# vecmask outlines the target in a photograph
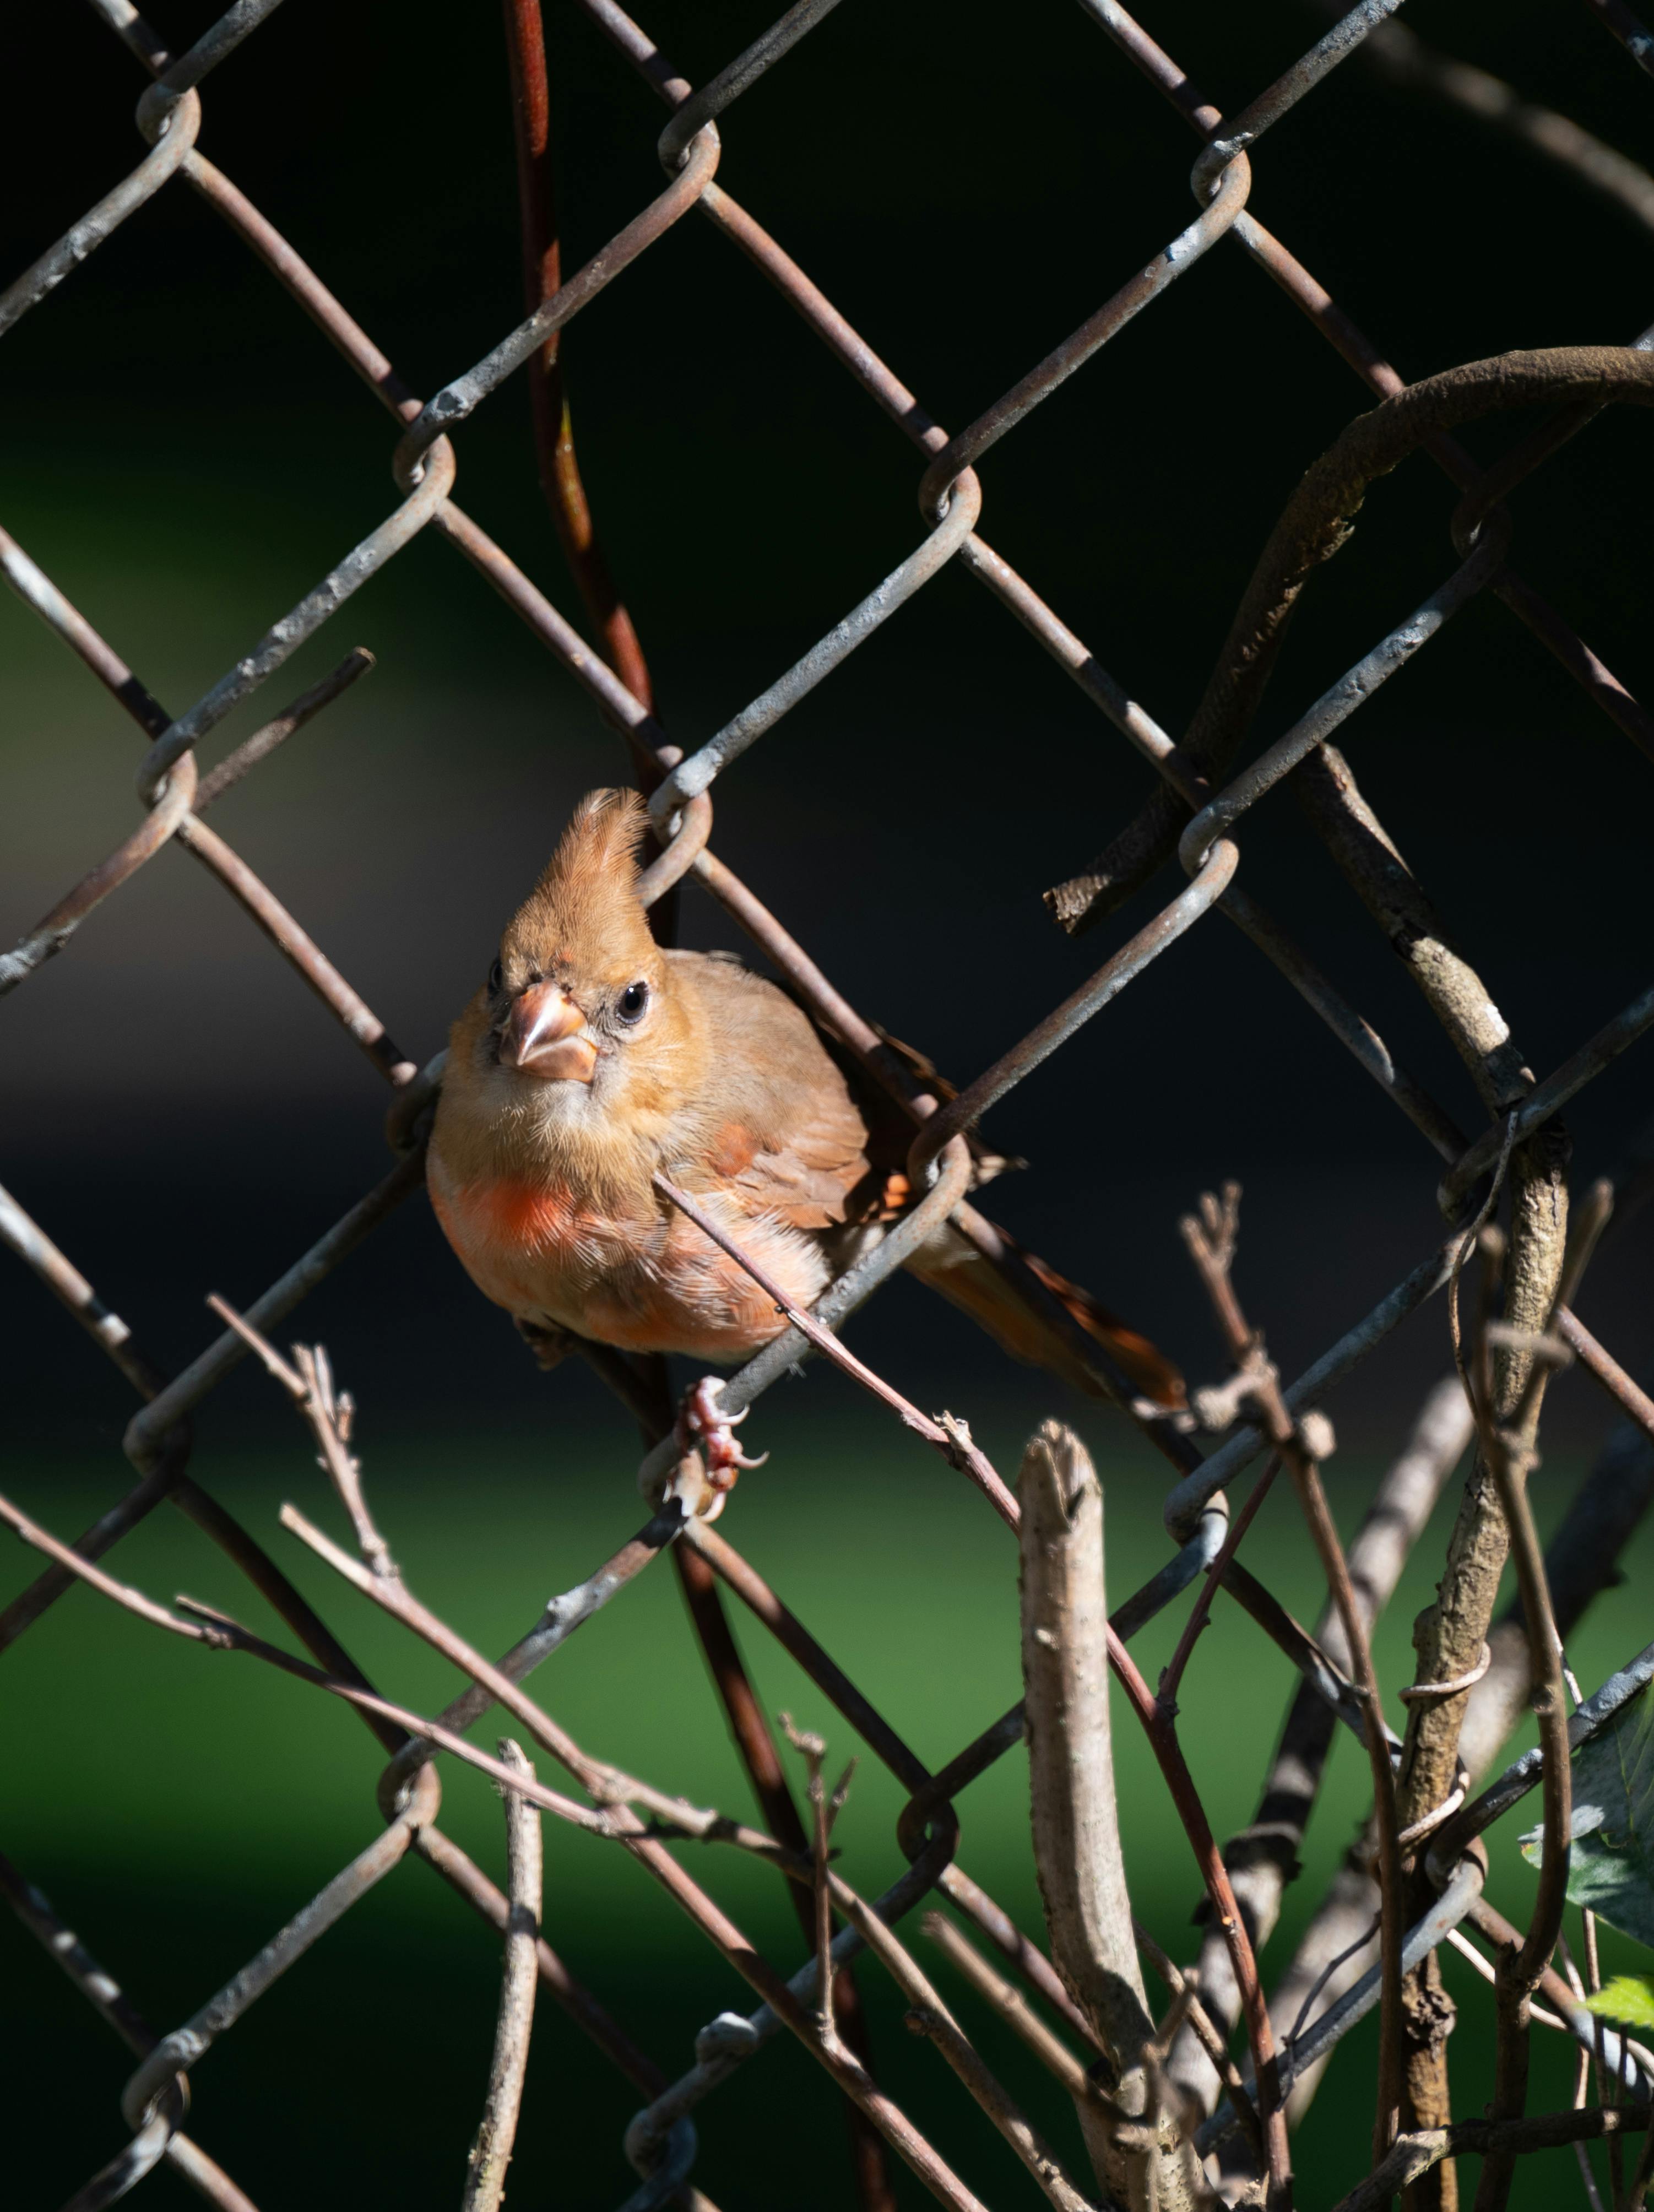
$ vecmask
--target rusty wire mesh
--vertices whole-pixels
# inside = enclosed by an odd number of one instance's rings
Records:
[[[626,738],[660,836],[647,896],[658,900],[692,871],[916,1128],[909,1215],[820,1302],[830,1327],[870,1295],[941,1215],[992,1251],[994,1232],[970,1209],[965,1135],[981,1116],[1213,911],[1223,911],[1292,985],[1435,1151],[1443,1166],[1441,1237],[1285,1394],[1288,1408],[1316,1405],[1379,1341],[1446,1286],[1494,1174],[1654,1023],[1654,989],[1645,993],[1536,1081],[1466,962],[1418,977],[1480,1085],[1487,1123],[1468,1137],[1239,881],[1243,819],[1478,593],[1493,592],[1563,665],[1609,723],[1654,757],[1654,718],[1513,565],[1505,495],[1595,412],[1654,401],[1654,331],[1633,344],[1505,357],[1408,386],[1248,207],[1260,142],[1364,40],[1377,33],[1396,68],[1434,67],[1386,23],[1400,0],[1365,0],[1238,113],[1224,116],[1114,0],[1082,0],[1094,22],[1192,126],[1195,211],[1160,252],[964,429],[951,436],[720,179],[721,121],[763,73],[787,59],[836,1],[806,0],[697,88],[612,0],[575,1],[669,110],[659,151],[667,182],[583,268],[564,279],[540,241],[544,301],[428,401],[405,385],[347,307],[198,144],[204,87],[280,1],[241,0],[182,56],[125,0],[92,0],[96,15],[148,71],[137,120],[149,150],[0,297],[0,337],[51,296],[119,225],[180,176],[266,269],[401,426],[394,508],[198,699],[176,717],[64,597],[23,547],[0,532],[6,580],[121,704],[149,740],[138,779],[141,824],[0,961],[0,990],[39,981],[82,921],[169,842],[177,839],[218,877],[395,1092],[386,1131],[398,1158],[386,1177],[178,1374],[161,1372],[48,1230],[0,1194],[0,1229],[9,1244],[119,1366],[143,1401],[125,1437],[137,1481],[72,1551],[9,1507],[10,1524],[54,1563],[0,1616],[0,1645],[24,1632],[102,1553],[170,1499],[229,1553],[317,1662],[307,1671],[355,1701],[390,1755],[379,1798],[385,1832],[183,2027],[159,2038],[9,1865],[9,1896],[139,2059],[123,2106],[131,2147],[72,2200],[114,2202],[163,2158],[211,2203],[244,2207],[250,2200],[184,2130],[185,2080],[258,1996],[405,1856],[423,1858],[497,1929],[512,1906],[437,1825],[438,1773],[419,1717],[377,1700],[350,1657],[281,1571],[189,1472],[189,1414],[267,1333],[423,1183],[423,1144],[440,1061],[423,1071],[259,878],[203,819],[208,806],[362,672],[351,655],[214,768],[200,771],[196,748],[315,635],[358,587],[429,527],[447,540]],[[692,212],[745,254],[919,453],[922,526],[915,548],[780,679],[688,754],[667,742],[625,613],[579,545],[579,571],[602,657],[453,497],[464,423]],[[1104,916],[1175,850],[1189,878],[1087,982],[955,1097],[941,1098],[835,988],[787,930],[711,851],[712,786],[948,563],[958,562],[1164,779],[1152,804],[1087,872],[1049,895],[1057,918],[1076,929]],[[1174,740],[980,533],[976,463],[1063,381],[1231,236],[1371,392],[1395,403],[1353,427],[1288,507],[1243,605],[1200,714]],[[548,1797],[550,1810],[620,1838],[709,1935],[762,2001],[750,2021],[722,2014],[682,2073],[644,2053],[542,1941],[544,1987],[649,2101],[627,2134],[642,2186],[624,2200],[706,2203],[691,2180],[697,2116],[715,2128],[717,2087],[783,2027],[800,2037],[940,2202],[977,2201],[809,2002],[812,1959],[788,1981],[624,1807],[641,1804],[669,1829],[690,1812],[641,1789],[573,1744],[514,1686],[676,1543],[700,1628],[775,1838],[796,1853],[807,1840],[723,1624],[715,1577],[781,1642],[910,1796],[897,1830],[906,1865],[876,1909],[890,1923],[927,1899],[947,1899],[1080,2034],[1085,2029],[1049,1964],[962,1869],[954,1797],[1019,1740],[1020,1711],[1007,1716],[932,1772],[719,1532],[686,1516],[684,1464],[668,1437],[643,1467],[655,1504],[644,1527],[615,1559],[556,1601],[496,1668],[426,1619],[421,1629],[477,1679],[441,1717],[446,1748],[500,1698],[569,1767],[599,1810]],[[1462,494],[1447,580],[1278,739],[1232,772],[1274,647],[1308,570],[1332,552],[1367,481],[1415,452],[1444,469]],[[1172,1551],[1166,1567],[1115,1609],[1127,1638],[1210,1565],[1227,1525],[1222,1490],[1266,1445],[1256,1424],[1208,1451],[1184,1424],[1137,1401],[1132,1414],[1176,1477],[1164,1509]],[[1353,785],[1324,792],[1317,825],[1393,943],[1423,901]],[[1647,179],[1558,119],[1523,108],[1505,118],[1647,216]],[[1485,474],[1453,438],[1458,423],[1505,407],[1554,410]],[[1377,1970],[1330,1993],[1289,2052],[1301,2072],[1378,1994]],[[1654,1411],[1609,1355],[1566,1308],[1558,1323],[1578,1358],[1645,1428]],[[806,1351],[794,1329],[725,1386],[724,1406],[738,1412]],[[1008,1487],[967,1441],[930,1423],[928,1437],[1014,1526]],[[1243,1601],[1312,1683],[1321,1656],[1259,1584]],[[1628,65],[1654,73],[1654,39],[1616,0],[1590,0]],[[597,1359],[655,1435],[666,1417],[648,1377]],[[1474,70],[1448,88],[1491,113],[1504,96]],[[859,2167],[864,2203],[885,2202],[871,2136]],[[173,1616],[163,1624],[209,1641],[240,1632]],[[866,1932],[845,1923],[835,1944],[848,1960]],[[365,1588],[373,1583],[342,1553],[336,1565]]]

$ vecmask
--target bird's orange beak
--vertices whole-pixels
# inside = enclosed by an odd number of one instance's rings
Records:
[[[588,1037],[575,1034],[584,1027],[585,1017],[580,1007],[556,982],[546,981],[529,986],[515,997],[503,1030],[500,1054],[502,1061],[542,1080],[571,1080],[590,1085],[596,1069],[597,1048]]]

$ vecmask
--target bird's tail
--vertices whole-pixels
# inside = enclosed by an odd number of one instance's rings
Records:
[[[1024,1270],[1069,1316],[1079,1330],[1102,1347],[1137,1391],[1163,1409],[1181,1409],[1187,1404],[1183,1377],[1150,1340],[1122,1322],[1085,1290],[1072,1283],[971,1209],[961,1209],[970,1214],[970,1237],[952,1226],[927,1243],[907,1264],[911,1272],[970,1316],[1015,1358],[1056,1373],[1088,1395],[1102,1398],[1116,1395],[1045,1310],[1039,1290],[1018,1283]]]

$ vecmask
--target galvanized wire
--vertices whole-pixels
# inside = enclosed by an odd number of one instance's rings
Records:
[[[1495,594],[1548,648],[1611,722],[1646,752],[1654,721],[1593,649],[1511,569],[1501,498],[1608,398],[1654,404],[1654,358],[1644,336],[1617,348],[1507,358],[1409,387],[1249,205],[1263,134],[1341,65],[1400,4],[1365,0],[1237,114],[1225,118],[1116,0],[1083,0],[1084,9],[1192,125],[1203,144],[1190,174],[1199,212],[1079,325],[951,437],[764,228],[718,181],[721,131],[742,94],[807,39],[836,0],[803,0],[697,90],[614,0],[575,0],[672,112],[658,143],[667,184],[583,266],[427,403],[258,208],[196,149],[210,76],[271,15],[279,0],[241,0],[176,58],[130,0],[92,1],[151,77],[136,105],[145,147],[129,174],[0,293],[1,337],[66,282],[176,177],[184,177],[356,371],[399,426],[393,468],[404,496],[181,714],[171,714],[26,550],[0,532],[0,563],[11,586],[137,722],[149,743],[136,780],[143,817],[131,836],[73,884],[0,964],[0,991],[36,981],[85,917],[175,839],[216,875],[293,965],[394,1091],[390,1173],[178,1373],[167,1375],[42,1227],[0,1191],[0,1237],[58,1297],[144,1399],[124,1447],[140,1480],[0,1617],[0,1650],[46,1612],[77,1576],[164,1501],[194,1517],[268,1597],[317,1661],[329,1685],[356,1697],[389,1758],[379,1790],[384,1832],[183,2026],[158,2039],[42,1897],[1,1860],[0,1881],[21,1917],[140,2058],[122,2107],[129,2146],[72,2200],[110,2203],[168,2160],[210,2203],[244,2210],[250,2200],[181,2130],[188,2075],[307,1945],[403,1861],[423,1858],[497,1929],[509,1902],[437,1826],[436,1738],[408,1734],[311,1607],[234,1519],[191,1479],[189,1417],[267,1329],[290,1313],[420,1185],[440,1059],[423,1072],[240,856],[200,820],[237,781],[333,699],[368,665],[354,653],[203,779],[198,744],[340,611],[350,595],[427,529],[450,544],[512,608],[633,747],[666,850],[647,873],[648,896],[693,872],[914,1122],[911,1206],[892,1232],[827,1291],[813,1313],[830,1332],[944,1218],[1000,1267],[1022,1265],[970,1206],[968,1137],[981,1115],[1061,1048],[1211,911],[1237,923],[1446,1163],[1439,1202],[1453,1233],[1356,1322],[1285,1393],[1294,1414],[1312,1405],[1448,1280],[1458,1261],[1463,1225],[1511,1145],[1548,1124],[1654,1024],[1654,989],[1633,1002],[1543,1079],[1499,1101],[1489,1127],[1468,1143],[1451,1117],[1244,885],[1245,817],[1478,593]],[[685,752],[513,561],[454,503],[464,424],[676,224],[697,212],[760,271],[917,450],[925,536],[909,556],[720,729]],[[1164,783],[1153,804],[1087,873],[1049,895],[1070,927],[1087,927],[1177,849],[1194,881],[953,1099],[917,1078],[710,848],[713,787],[853,652],[957,561],[1072,679]],[[1150,311],[1228,237],[1287,295],[1381,401],[1310,478],[1262,562],[1219,672],[1180,743],[1133,698],[980,531],[984,499],[976,465],[1100,349],[1155,326]],[[1019,1739],[1013,1711],[932,1774],[720,1533],[689,1517],[674,1475],[681,1449],[655,1417],[641,1478],[660,1502],[631,1543],[558,1600],[430,1726],[465,1730],[675,1544],[689,1545],[795,1658],[909,1795],[898,1827],[903,1866],[875,1909],[888,1922],[939,1891],[1073,2016],[1049,1966],[959,1865],[960,1821],[952,1799]],[[787,2027],[942,2202],[977,2201],[874,2080],[809,2012],[815,1959],[787,1975],[760,1958],[634,1816],[614,1814],[611,1833],[664,1881],[763,2000],[748,2019],[723,2014],[697,2039],[693,2068],[674,2081],[569,1973],[542,1937],[538,1972],[550,1994],[648,2099],[625,2148],[643,2185],[627,2205],[705,2202],[690,2180],[697,2133],[688,2116]],[[1233,760],[1284,619],[1310,566],[1335,550],[1339,526],[1368,474],[1421,445],[1466,494],[1457,522],[1457,566],[1411,617],[1389,630],[1283,737],[1242,767]],[[1224,1485],[1264,1445],[1244,1426],[1209,1455],[1185,1428],[1132,1401],[1130,1389],[1087,1340],[1092,1367],[1174,1466],[1165,1519],[1177,1549],[1161,1572],[1116,1609],[1122,1638],[1134,1633],[1211,1565],[1222,1544]],[[1450,435],[1485,407],[1550,399],[1563,411],[1485,476]],[[1345,1718],[1359,1726],[1348,1685],[1257,1583],[1232,1566],[1230,1586]],[[795,1328],[724,1384],[722,1405],[734,1413],[812,1348]],[[1328,2008],[1287,2057],[1301,2071],[1377,1995],[1377,1974]],[[1475,1900],[1469,1861],[1410,1936],[1409,1957],[1426,1953]],[[1639,68],[1654,71],[1654,38],[1619,0],[1590,0],[1602,22]],[[1570,1341],[1639,1419],[1647,1402],[1570,1315]],[[623,1367],[600,1369],[648,1413],[647,1389]],[[863,1948],[849,1925],[834,1941],[836,1961]],[[1619,156],[1613,190],[1641,205]]]

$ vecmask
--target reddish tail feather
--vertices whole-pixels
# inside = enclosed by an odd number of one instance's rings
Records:
[[[1033,1300],[962,1236],[951,1236],[945,1249],[927,1248],[909,1263],[912,1272],[973,1318],[1012,1356],[1058,1374],[1091,1396],[1104,1397],[1111,1395]],[[1183,1377],[1148,1339],[1128,1326],[1085,1290],[1070,1281],[996,1227],[993,1236],[1018,1257],[1084,1332],[1103,1347],[1141,1395],[1165,1410],[1182,1409],[1187,1402]]]

